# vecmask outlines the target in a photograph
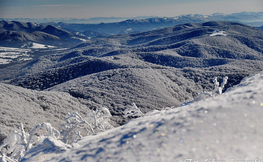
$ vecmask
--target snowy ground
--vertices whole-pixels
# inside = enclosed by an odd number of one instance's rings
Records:
[[[30,45],[26,44],[24,45],[20,48],[2,47],[0,47],[0,65],[9,64],[13,62],[23,61],[32,60],[33,58],[33,52],[40,50],[65,50],[65,48],[61,48],[61,49],[54,46],[47,45],[36,43],[31,43]]]
[[[28,53],[29,51],[30,53],[31,49],[13,48],[7,47],[0,47],[0,65],[3,64],[8,64],[14,61],[15,60],[21,61],[24,60],[28,60],[32,59]]]
[[[228,35],[224,32],[226,31],[219,31],[218,30],[214,31],[211,35],[210,33],[210,36],[226,36]]]
[[[157,111],[140,118],[131,121],[125,125],[94,136],[84,137],[72,148],[53,139],[46,139],[43,144],[36,147],[27,153],[22,161],[99,161],[155,161],[206,162],[221,161],[228,162],[253,161],[254,162],[263,160],[263,146],[262,142],[263,134],[261,127],[263,120],[262,116],[263,112],[263,71],[261,73],[245,78],[241,83],[225,93],[217,97],[193,103],[187,106],[167,110]]]
[[[82,42],[86,42],[88,40],[81,38],[75,37],[71,37],[71,38],[82,41]]]
[[[36,49],[43,49],[50,48],[54,48],[54,46],[47,45],[36,43],[32,43],[32,46],[29,48]]]

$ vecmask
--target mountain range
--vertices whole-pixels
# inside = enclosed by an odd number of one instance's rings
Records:
[[[210,91],[214,88],[213,77],[218,77],[220,83],[225,75],[229,77],[228,82],[224,90],[237,84],[246,76],[260,72],[263,68],[263,31],[254,27],[234,22],[216,21],[201,23],[188,23],[160,29],[138,33],[113,35],[105,38],[92,39],[64,51],[42,56],[32,61],[2,69],[0,69],[0,80],[3,84],[4,89],[11,89],[10,93],[17,90],[16,86],[20,86],[19,91],[21,91],[17,97],[13,97],[12,102],[23,105],[27,102],[32,102],[43,103],[38,107],[47,114],[53,113],[52,107],[57,101],[45,96],[49,96],[49,93],[56,95],[63,93],[69,94],[77,105],[86,105],[86,111],[97,109],[102,106],[107,106],[113,116],[111,120],[116,126],[125,124],[127,120],[122,117],[124,109],[133,102],[145,113],[155,109],[159,110],[164,107],[179,106],[183,102],[191,100],[197,96],[199,92]],[[10,123],[17,123],[12,125],[4,123],[5,127],[12,127],[18,124],[18,120],[10,117]],[[44,99],[32,99],[37,93],[43,93]],[[6,105],[6,109],[11,109],[9,104],[2,100],[1,106]],[[57,108],[60,113],[66,105],[60,104]],[[67,35],[67,33],[54,32],[50,34],[54,34],[61,36]],[[24,127],[29,127],[31,121],[24,119],[22,121],[29,121]],[[11,96],[7,90],[0,94]],[[52,116],[49,116],[50,120],[59,120]],[[50,29],[57,29],[51,25]],[[79,109],[72,108],[72,112]],[[28,94],[22,93],[25,90]],[[35,124],[33,120],[31,124]]]
[[[139,17],[118,22],[107,23],[93,24],[83,24],[59,22],[48,22],[37,24],[37,23],[17,21],[12,21],[4,20],[0,21],[0,46],[14,46],[18,47],[23,45],[23,43],[28,42],[36,42],[46,44],[59,46],[60,45],[67,45],[80,43],[88,39],[95,38],[103,38],[109,36],[113,34],[128,34],[141,32],[153,30],[172,26],[180,24],[189,23],[201,23],[209,21],[231,21],[243,23],[258,26],[263,25],[263,12],[241,12],[243,13],[223,14],[217,13],[210,15],[200,15],[196,14],[184,15],[173,17]],[[95,18],[93,19],[99,20],[99,18]],[[257,27],[261,29],[263,27]]]
[[[127,33],[142,32],[161,28],[168,27],[180,24],[189,23],[201,23],[209,21],[232,21],[242,23],[253,26],[259,26],[263,25],[263,12],[240,12],[242,13],[224,14],[220,13],[216,13],[211,15],[202,15],[196,14],[182,15],[174,17],[153,17],[141,19],[136,18],[132,19],[128,19],[123,21],[117,22],[96,24],[78,23],[53,22],[42,23],[52,25],[60,27],[66,30],[76,30],[79,32],[85,32],[86,30],[90,30],[96,32],[108,34],[122,34]]]
[[[87,37],[83,36],[76,35],[69,32],[60,28],[50,25],[46,25],[46,26],[30,22],[24,23],[25,22],[11,21],[7,21],[3,20],[1,21],[0,22],[0,45],[3,46],[21,47],[24,43],[29,42],[34,42],[47,44],[54,45],[67,45],[76,43],[80,43],[83,42],[79,39],[88,39]]]

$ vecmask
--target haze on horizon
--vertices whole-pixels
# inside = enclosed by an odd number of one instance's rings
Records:
[[[263,0],[249,0],[251,1],[243,0],[161,0],[121,0],[65,0],[0,0],[0,18],[70,18],[81,18],[104,17],[125,17],[148,16],[161,16],[172,17],[184,14],[200,14],[209,15],[217,12],[226,14],[246,11],[247,12],[263,12]]]

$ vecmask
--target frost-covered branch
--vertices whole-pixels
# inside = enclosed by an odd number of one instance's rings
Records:
[[[68,112],[65,119],[66,123],[66,124],[60,126],[60,130],[63,137],[62,141],[68,144],[73,144],[71,143],[75,142],[82,137],[80,132],[83,131],[85,132],[85,135],[95,134],[93,128],[90,123],[89,123],[85,120],[76,112],[70,113]]]
[[[140,117],[144,115],[136,105],[137,104],[133,103],[131,104],[133,105],[125,109],[123,113],[124,113],[124,118],[131,118]]]
[[[219,81],[218,83],[217,78],[216,76],[213,80],[215,86],[213,91],[212,92],[212,96],[214,96],[222,94],[222,91],[224,87],[227,82],[228,78],[226,75],[223,79],[223,81],[220,86],[219,88]]]
[[[98,109],[95,111],[90,111],[84,118],[87,122],[91,124],[93,128],[96,133],[99,132],[114,128],[109,122],[111,116],[112,116],[110,112],[107,107],[103,107],[99,109]]]
[[[32,146],[33,145],[37,143],[42,142],[41,138],[42,139],[44,139],[46,137],[51,137],[55,139],[58,139],[60,135],[59,131],[52,127],[50,123],[41,123],[43,124],[39,124],[34,127],[31,131],[29,135],[28,142],[26,146],[26,151],[30,150]],[[39,137],[35,136],[35,133],[40,129],[42,129],[40,128],[46,129],[48,130],[48,134]]]
[[[214,97],[215,97],[222,94],[222,91],[224,87],[227,83],[228,78],[226,75],[223,79],[223,81],[219,87],[219,81],[218,83],[217,77],[215,77],[213,78],[214,88],[211,92],[198,92],[198,96],[193,100],[188,102],[184,102],[181,106],[184,106],[194,102],[203,100],[207,98]]]
[[[86,116],[83,118],[76,112],[71,113],[67,113],[67,115],[65,119],[66,123],[67,124],[61,125],[60,130],[63,137],[62,141],[68,144],[71,144],[75,142],[83,136],[81,135],[93,135],[99,132],[114,128],[109,122],[111,116],[112,116],[108,109],[109,108],[103,107],[101,108],[96,110],[96,111],[91,110],[93,111],[88,112]]]
[[[82,135],[93,135],[99,132],[114,128],[109,122],[111,115],[110,111],[105,107],[100,108],[95,111],[90,111],[83,119],[77,112],[67,113],[65,120],[65,124],[61,125],[59,131],[52,127],[50,123],[46,123],[38,124],[31,130],[29,134],[24,131],[23,123],[20,124],[19,132],[15,131],[3,141],[3,143],[0,147],[0,158],[2,162],[16,162],[20,161],[29,150],[37,145],[42,143],[47,138],[58,140],[62,140],[64,143],[71,144],[82,138]],[[41,129],[47,129],[47,134],[38,136],[35,134]],[[38,133],[42,134],[42,131]]]

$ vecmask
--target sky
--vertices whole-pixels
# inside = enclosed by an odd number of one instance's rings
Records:
[[[184,14],[200,14],[209,15],[215,13],[226,13],[226,14],[246,11],[247,12],[263,12],[263,0],[0,0],[0,18],[81,18],[104,17],[125,17],[148,16],[175,17]]]

